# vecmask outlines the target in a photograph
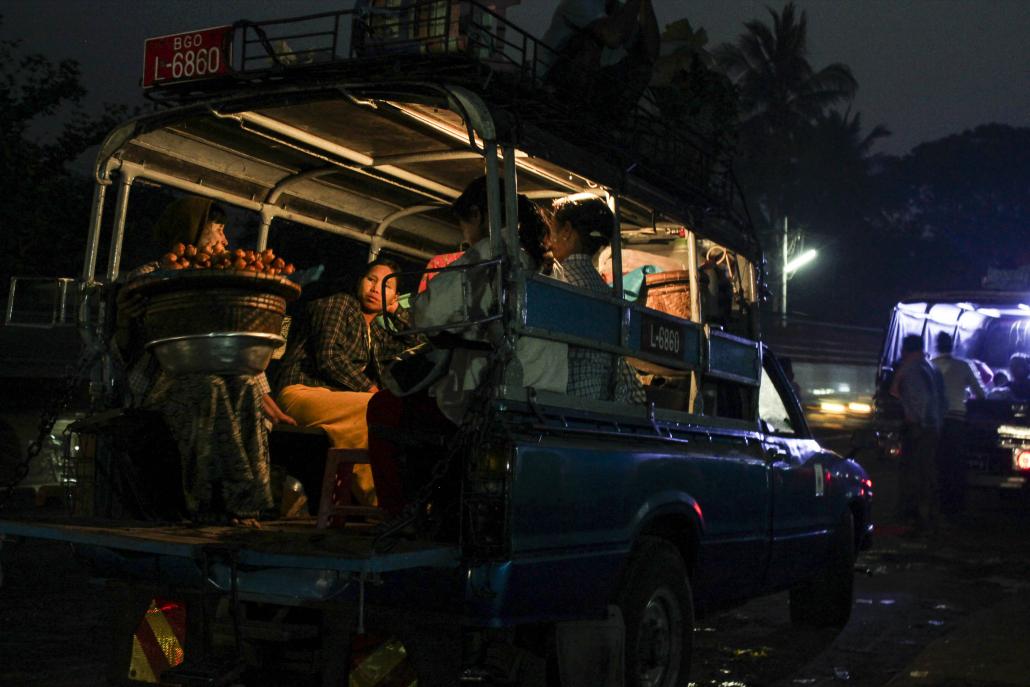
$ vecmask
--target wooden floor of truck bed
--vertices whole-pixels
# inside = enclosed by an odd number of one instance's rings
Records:
[[[0,537],[17,537],[66,541],[74,544],[97,546],[123,551],[199,559],[217,552],[230,553],[242,564],[277,567],[358,572],[385,572],[421,567],[451,567],[458,564],[461,556],[457,545],[403,537],[381,542],[374,548],[376,527],[365,524],[350,524],[343,528],[315,529],[315,518],[260,522],[260,527],[133,522],[63,517],[35,517],[0,520]]]

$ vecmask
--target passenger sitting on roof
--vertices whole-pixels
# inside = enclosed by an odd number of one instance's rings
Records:
[[[636,105],[650,80],[654,64],[659,54],[660,33],[651,0],[562,0],[555,11],[551,24],[542,41],[555,51],[555,57],[549,59],[550,53],[542,49],[549,84],[553,84],[572,102],[594,110],[597,115],[622,118]]]
[[[277,378],[278,399],[283,408],[303,426],[324,428],[334,448],[365,449],[368,445],[366,407],[372,395],[380,389],[382,368],[387,361],[414,343],[411,337],[394,337],[376,318],[383,311],[397,313],[396,280],[386,281],[386,304],[382,303],[382,283],[386,276],[401,269],[389,259],[379,259],[368,265],[353,293],[342,292],[315,300],[308,304],[289,340]],[[371,472],[366,464],[354,465],[355,480],[351,482],[355,497],[363,505],[375,505],[376,499]]]
[[[593,292],[611,295],[611,290],[594,266],[592,256],[607,244],[614,227],[614,215],[600,198],[592,197],[588,199],[569,198],[556,200],[545,245],[560,266],[566,282]],[[568,393],[587,398],[637,403],[645,402],[645,395],[639,378],[622,357],[594,349],[569,346],[569,376]]]

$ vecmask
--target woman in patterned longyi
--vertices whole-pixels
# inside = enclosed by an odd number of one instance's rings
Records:
[[[269,474],[268,426],[273,422],[296,424],[273,401],[265,375],[227,375],[193,374],[174,376],[165,373],[144,347],[144,335],[141,324],[145,303],[138,297],[126,296],[124,288],[119,294],[115,342],[127,368],[127,405],[159,412],[176,443],[180,457],[184,502],[192,520],[252,524],[273,508]],[[154,226],[155,242],[163,253],[178,242],[204,247],[225,246],[225,211],[205,198],[189,197],[173,202]],[[155,271],[160,266],[155,260],[130,271],[127,282]]]

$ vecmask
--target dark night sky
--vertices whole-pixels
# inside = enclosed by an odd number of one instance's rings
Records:
[[[864,125],[886,124],[894,134],[879,150],[901,155],[917,144],[990,122],[1030,126],[1030,53],[1025,44],[1030,31],[1030,0],[798,0],[797,5],[809,13],[810,61],[817,67],[839,60],[852,68],[861,86],[854,107],[863,113]],[[93,109],[102,101],[133,103],[140,99],[138,83],[144,38],[228,23],[238,19],[268,19],[350,7],[351,0],[332,3],[303,0],[0,0],[4,37],[21,37],[27,50],[42,52],[53,58],[74,58],[80,62]],[[781,8],[783,3],[752,0],[654,0],[661,26],[685,16],[695,25],[707,28],[711,45],[735,39],[744,21],[756,17],[766,18],[765,5]],[[540,35],[544,31],[557,0],[525,0],[509,14],[516,23]]]

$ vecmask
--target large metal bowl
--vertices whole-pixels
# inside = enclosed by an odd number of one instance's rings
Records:
[[[199,374],[239,375],[256,374],[265,371],[272,356],[273,351],[285,343],[285,339],[277,334],[241,332],[216,332],[212,333],[163,338],[151,341],[145,345],[156,357],[164,371],[172,375]]]

